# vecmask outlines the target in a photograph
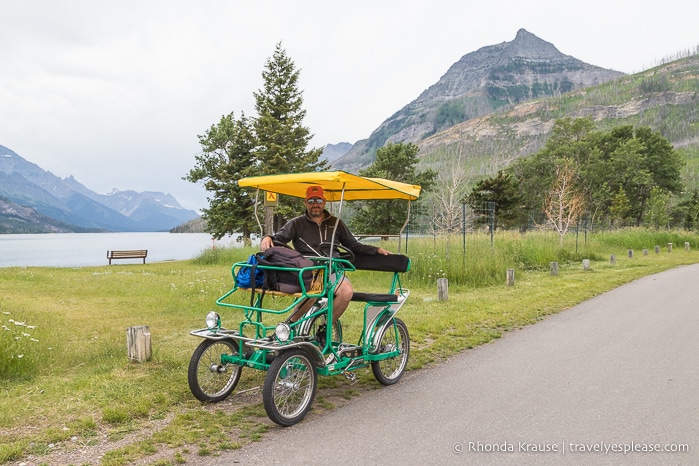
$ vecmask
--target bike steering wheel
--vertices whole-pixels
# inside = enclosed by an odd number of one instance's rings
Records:
[[[335,242],[332,255],[333,258],[345,259],[351,262],[354,261],[355,257],[354,253],[350,250],[342,245]],[[330,250],[331,243],[327,242],[323,242],[319,244],[319,249],[322,254],[328,257],[331,257]]]

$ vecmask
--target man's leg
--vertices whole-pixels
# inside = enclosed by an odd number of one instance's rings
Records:
[[[336,289],[333,301],[333,323],[337,322],[340,317],[347,308],[351,300],[353,293],[353,288],[349,280],[345,276],[344,279]]]
[[[289,321],[293,323],[299,320],[310,308],[316,301],[316,298],[306,298],[296,309],[293,313],[289,320]]]

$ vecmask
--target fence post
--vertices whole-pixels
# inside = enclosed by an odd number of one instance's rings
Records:
[[[589,270],[590,268],[590,260],[588,259],[584,259],[582,260],[583,270]]]
[[[646,256],[648,255],[648,250],[649,249],[645,248],[643,250],[643,255]]]
[[[660,246],[657,246],[657,244],[654,248],[655,253],[658,254],[660,253]]]
[[[629,249],[628,252],[628,256],[629,258],[633,258],[634,256],[633,250],[631,249]]]
[[[550,271],[552,276],[557,276],[558,274],[558,262],[551,262],[550,265]]]
[[[445,278],[439,278],[438,280],[437,278],[438,294],[438,300],[440,301],[444,301],[448,300],[448,280]]]
[[[151,334],[148,326],[135,326],[127,328],[127,356],[129,361],[142,363],[151,359]]]
[[[668,243],[668,252],[672,252],[673,243]]]
[[[685,242],[685,251],[689,251],[690,249],[690,244],[689,242]]]
[[[615,254],[611,254],[610,257],[610,264],[612,265],[616,265],[616,258]]]
[[[506,282],[507,286],[513,286],[515,281],[514,270],[515,269],[507,269],[507,273],[506,271],[507,277]]]

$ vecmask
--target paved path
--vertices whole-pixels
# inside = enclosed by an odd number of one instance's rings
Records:
[[[699,464],[699,264],[640,279],[519,331],[510,332],[496,342],[460,354],[439,367],[407,373],[397,385],[376,390],[331,413],[311,417],[294,427],[272,429],[263,441],[206,461],[211,465],[241,464],[410,464]],[[688,448],[690,452],[615,452],[619,449]]]

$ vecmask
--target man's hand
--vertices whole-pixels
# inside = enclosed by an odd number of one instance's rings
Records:
[[[271,237],[269,236],[265,236],[261,239],[260,244],[260,250],[263,252],[267,249],[273,246],[273,241]]]
[[[378,254],[387,255],[391,254],[388,250],[382,249],[384,248],[379,247],[377,251]]]

